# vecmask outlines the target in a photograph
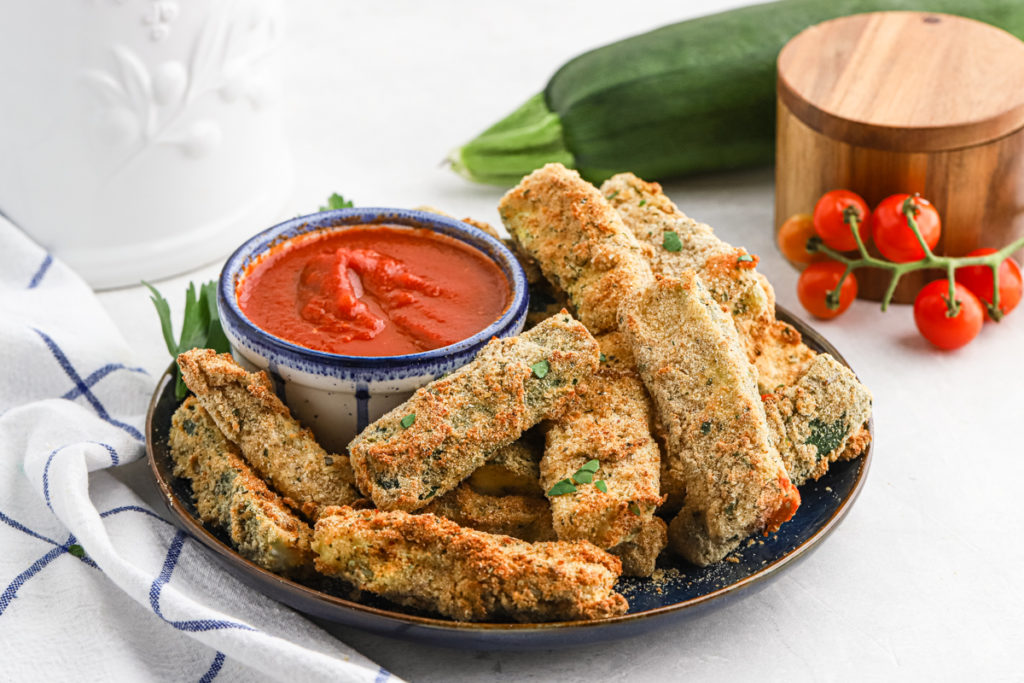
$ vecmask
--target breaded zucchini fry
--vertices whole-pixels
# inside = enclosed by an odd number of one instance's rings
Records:
[[[427,505],[435,495],[445,495],[485,462],[495,450],[518,439],[524,431],[541,420],[559,415],[576,395],[577,386],[588,379],[597,367],[599,354],[596,342],[581,324],[563,313],[516,337],[490,341],[470,364],[417,390],[411,398],[370,425],[348,446],[358,485],[380,509],[413,511]]]
[[[316,568],[323,573],[342,578],[361,588],[404,605],[431,610],[460,621],[511,619],[522,622],[591,619],[623,614],[629,606],[624,598],[613,590],[622,566],[618,559],[585,542],[528,543],[514,538],[466,529],[449,520],[429,514],[411,515],[400,511],[358,510],[343,507],[327,509],[316,524],[312,547],[317,555]]]
[[[817,479],[826,472],[830,464],[842,455],[845,459],[856,457],[868,443],[862,437],[852,438],[860,433],[867,434],[865,424],[870,416],[872,401],[871,393],[857,379],[853,372],[826,354],[820,354],[813,359],[805,373],[795,383],[765,398],[764,402],[773,442],[782,457],[793,483],[798,486],[811,479]]]
[[[659,517],[653,517],[644,523],[634,538],[609,549],[608,552],[620,558],[623,569],[622,573],[626,576],[649,577],[655,571],[657,559],[661,552],[667,545],[667,524]]]
[[[656,275],[675,277],[688,270],[694,270],[712,293],[712,298],[729,310],[749,359],[757,369],[759,390],[763,394],[772,394],[785,387],[793,387],[808,370],[817,355],[803,343],[801,336],[793,327],[775,318],[774,292],[765,278],[754,270],[757,258],[720,240],[710,227],[690,219],[669,200],[658,183],[648,183],[629,173],[615,175],[602,186],[602,191],[622,217],[625,225],[635,234]],[[857,382],[857,387],[845,387],[817,405],[823,407],[830,404],[838,415],[845,412],[852,416],[859,413],[868,390]],[[822,455],[817,462],[826,464],[814,477],[826,472],[829,461],[858,455],[871,438],[866,429],[860,429],[852,447],[841,454],[838,450]],[[672,231],[679,237],[680,247],[676,252],[664,248],[665,233]],[[803,481],[807,473],[790,471],[795,480]],[[807,414],[806,419],[824,421],[827,416]],[[781,432],[774,435],[778,441],[785,438]],[[784,456],[788,464],[793,460]]]
[[[301,575],[311,572],[313,557],[310,547],[312,530],[288,509],[283,500],[266,486],[241,458],[237,447],[226,439],[210,417],[194,397],[189,397],[173,415],[169,441],[175,475],[191,480],[194,501],[201,520],[224,528],[241,555],[270,571],[292,575]]]
[[[548,493],[555,530],[561,540],[587,540],[602,548],[607,549],[635,539],[645,524],[650,524],[656,508],[662,501],[659,484],[660,451],[651,434],[652,406],[643,384],[633,371],[604,367],[611,363],[621,363],[623,353],[618,354],[619,360],[610,360],[608,355],[616,341],[606,341],[599,337],[605,360],[589,384],[588,391],[562,417],[552,422],[547,432],[545,452],[540,464],[542,486]],[[552,495],[550,491],[557,482],[574,477],[583,465],[594,459],[599,460],[599,469],[587,478],[590,482],[577,482],[573,492]],[[603,480],[606,491],[599,490],[597,483]]]
[[[615,328],[615,315],[619,297],[626,293],[645,289],[652,280],[651,270],[635,238],[599,191],[576,173],[559,164],[549,164],[527,176],[503,197],[499,205],[499,212],[506,228],[526,253],[536,261],[545,275],[558,289],[567,293],[582,322],[595,334]]]
[[[421,512],[433,514],[446,518],[462,526],[489,533],[511,536],[528,542],[556,540],[550,507],[543,497],[510,494],[495,496],[479,493],[466,481],[423,508]]]
[[[218,354],[210,349],[194,349],[177,356],[184,381],[226,437],[238,446],[249,465],[276,490],[311,519],[315,519],[318,508],[326,505],[351,504],[361,497],[354,485],[351,467],[346,456],[328,454],[318,445],[310,431],[299,424],[274,392],[272,385],[265,372],[248,373],[236,363],[229,354]]]
[[[782,459],[770,441],[765,413],[756,384],[755,372],[746,357],[732,323],[694,273],[685,271],[679,279],[661,279],[640,296],[625,302],[620,310],[620,327],[627,337],[667,435],[667,464],[686,487],[685,504],[669,528],[669,544],[689,561],[702,566],[718,561],[749,535],[766,529],[773,530],[791,517],[799,504],[799,494],[788,478]]]
[[[629,172],[613,176],[602,185],[601,191],[620,215],[625,226],[635,235],[655,275],[677,278],[690,269],[697,273],[715,301],[727,307],[739,331],[749,359],[757,368],[761,393],[769,393],[780,385],[792,384],[805,369],[815,353],[802,343],[800,334],[790,326],[775,319],[773,290],[765,278],[755,271],[756,257],[719,239],[708,225],[699,223],[688,217],[664,194],[659,183],[647,183]],[[670,232],[678,236],[679,248],[671,251],[665,247],[665,235]]]
[[[539,435],[539,442],[536,447],[525,434],[520,440],[498,449],[488,457],[487,462],[472,473],[465,483],[471,486],[478,493],[490,496],[503,496],[516,495],[544,499],[544,493],[539,481],[540,477],[539,463],[543,453],[543,435]]]

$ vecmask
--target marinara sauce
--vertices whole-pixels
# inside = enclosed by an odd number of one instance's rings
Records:
[[[275,246],[249,267],[235,290],[240,307],[251,322],[269,333],[296,344],[320,351],[357,356],[389,356],[416,353],[450,345],[482,330],[501,316],[511,300],[509,282],[498,266],[478,250],[458,240],[427,230],[368,225],[302,235]]]

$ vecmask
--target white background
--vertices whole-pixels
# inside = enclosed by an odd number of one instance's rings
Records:
[[[498,675],[525,680],[795,680],[1023,678],[1018,652],[1024,640],[1024,591],[1021,587],[1024,461],[1021,439],[1024,420],[1024,311],[986,329],[968,348],[954,353],[935,352],[917,335],[909,307],[898,306],[883,316],[875,304],[860,301],[838,321],[815,324],[846,357],[875,395],[875,460],[865,490],[844,523],[814,554],[760,591],[700,617],[639,638],[569,650],[522,653],[489,653],[424,647],[334,626],[337,635],[393,672],[412,680],[458,681]],[[581,51],[671,22],[744,3],[610,2],[348,2],[308,0],[289,3],[288,36],[284,46],[286,124],[295,162],[296,184],[281,218],[312,211],[334,190],[362,205],[411,206],[425,204],[495,223],[501,189],[467,183],[440,165],[449,149],[467,140],[540,90],[556,67]],[[777,254],[772,241],[773,192],[770,168],[669,183],[668,194],[691,216],[715,226],[720,236],[761,255],[760,268],[775,285],[779,303],[797,312],[795,274]],[[169,363],[147,295],[138,287],[104,292],[100,298],[151,373],[159,374]],[[216,277],[223,255],[196,253],[197,271],[156,284],[169,296],[178,322],[185,284]],[[139,463],[124,475],[141,490],[148,486],[146,470]]]

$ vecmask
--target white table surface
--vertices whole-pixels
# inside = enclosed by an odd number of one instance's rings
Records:
[[[872,303],[858,301],[842,319],[814,325],[840,349],[875,395],[876,438],[873,466],[864,492],[842,525],[817,551],[762,590],[705,615],[635,639],[559,651],[505,653],[439,649],[384,638],[343,627],[331,627],[337,635],[395,673],[412,680],[460,681],[499,676],[527,680],[748,680],[959,679],[967,675],[1022,680],[1018,654],[1024,639],[1024,591],[1021,587],[1024,461],[1024,389],[1024,312],[987,327],[970,346],[954,354],[935,351],[917,335],[909,307],[898,306],[885,315]],[[364,205],[413,206],[423,204],[497,223],[498,188],[470,184],[439,165],[447,151],[497,120],[541,88],[557,65],[584,50],[680,19],[743,4],[739,2],[682,3],[657,0],[633,6],[615,2],[519,3],[437,2],[344,3],[310,0],[291,3],[284,59],[287,92],[286,123],[296,166],[296,183],[281,218],[313,210],[334,190]],[[666,191],[687,213],[716,227],[720,236],[761,255],[760,268],[775,285],[779,303],[797,312],[796,275],[777,254],[771,238],[773,203],[771,170],[763,169],[669,183]],[[169,363],[145,290],[134,287],[100,293],[100,298],[149,371],[158,375]],[[185,284],[216,277],[223,255],[197,253],[197,261],[217,262],[159,283],[179,321]],[[145,465],[137,463],[122,475],[145,495],[149,485]]]

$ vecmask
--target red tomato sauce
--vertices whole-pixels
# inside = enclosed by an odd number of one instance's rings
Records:
[[[248,267],[236,290],[239,306],[253,324],[282,339],[316,350],[354,356],[394,356],[425,351],[453,344],[482,330],[501,316],[510,302],[510,284],[498,266],[478,250],[458,240],[427,230],[368,225],[339,230],[310,233],[277,245]]]

